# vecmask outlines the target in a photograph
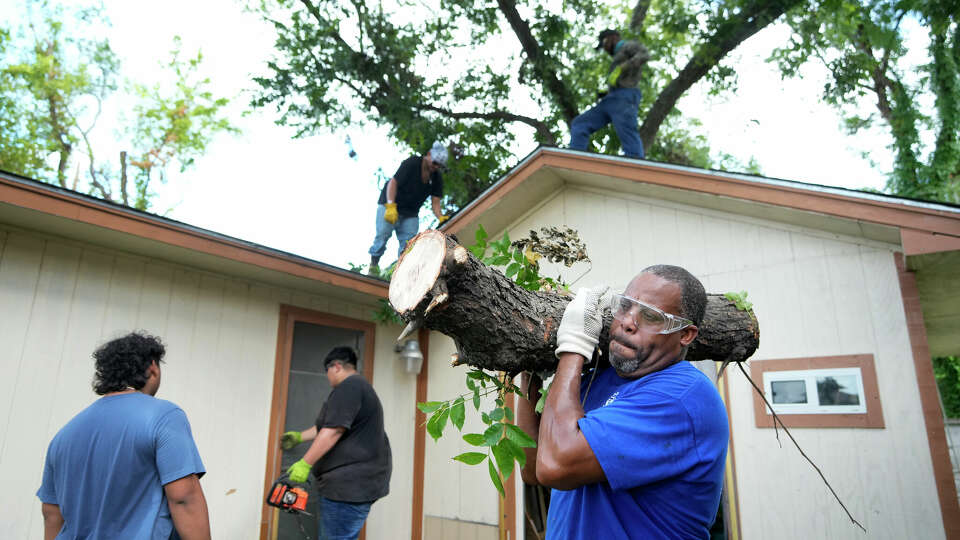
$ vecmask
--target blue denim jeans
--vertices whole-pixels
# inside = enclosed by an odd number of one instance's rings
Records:
[[[407,242],[417,234],[419,226],[419,219],[417,216],[409,217],[400,216],[396,223],[392,224],[386,221],[384,217],[385,211],[385,205],[378,205],[376,216],[376,232],[373,244],[369,250],[369,254],[373,257],[379,258],[385,251],[387,242],[395,231],[399,243],[398,258],[403,252],[406,246]]]
[[[318,502],[318,540],[355,540],[359,534],[369,513],[372,503],[351,503],[331,500],[320,496]]]
[[[570,148],[577,150],[586,150],[591,135],[611,122],[621,142],[624,153],[628,156],[640,158],[644,157],[644,148],[637,129],[637,115],[642,93],[638,88],[617,88],[612,90],[593,107],[574,118],[571,124],[571,133]]]

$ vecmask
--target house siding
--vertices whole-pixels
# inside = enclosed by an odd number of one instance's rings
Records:
[[[371,320],[371,307],[225,276],[0,224],[0,434],[0,483],[8,487],[0,493],[0,538],[37,538],[42,536],[42,521],[35,492],[39,486],[47,444],[70,418],[97,398],[90,386],[93,374],[92,351],[103,342],[138,328],[161,337],[167,347],[160,397],[177,403],[187,413],[207,473],[201,481],[208,501],[213,538],[259,538],[280,304],[287,304],[360,320]],[[393,358],[392,342],[400,328],[378,325],[376,331],[374,384],[383,403],[394,460],[391,494],[374,505],[367,525],[368,539],[392,537],[398,527],[410,528],[415,381]]]

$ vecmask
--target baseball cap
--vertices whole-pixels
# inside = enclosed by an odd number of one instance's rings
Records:
[[[598,50],[602,48],[604,39],[610,35],[619,34],[617,30],[607,28],[603,30],[599,33],[598,40],[598,45],[594,48]]]
[[[446,168],[448,157],[448,152],[446,147],[438,141],[435,141],[430,150],[431,160],[436,163]]]

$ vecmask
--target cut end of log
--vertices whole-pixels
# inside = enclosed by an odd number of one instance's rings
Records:
[[[428,230],[419,234],[409,241],[408,250],[403,257],[402,264],[398,264],[391,280],[389,291],[389,302],[401,316],[415,308],[432,288],[438,277],[442,267],[446,253],[446,238],[444,234],[435,230]]]

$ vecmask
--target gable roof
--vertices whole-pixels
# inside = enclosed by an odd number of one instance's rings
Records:
[[[501,230],[565,185],[577,185],[619,191],[686,204],[790,223],[900,245],[907,256],[960,249],[960,206],[798,182],[710,170],[554,148],[540,147],[521,161],[518,165],[445,224],[443,229],[469,238],[482,221],[489,232]]]
[[[251,279],[263,283],[337,297],[343,300],[372,304],[379,298],[387,298],[389,283],[317,261],[228,236],[56,186],[0,171],[0,222],[27,229],[186,265],[208,271]]]

